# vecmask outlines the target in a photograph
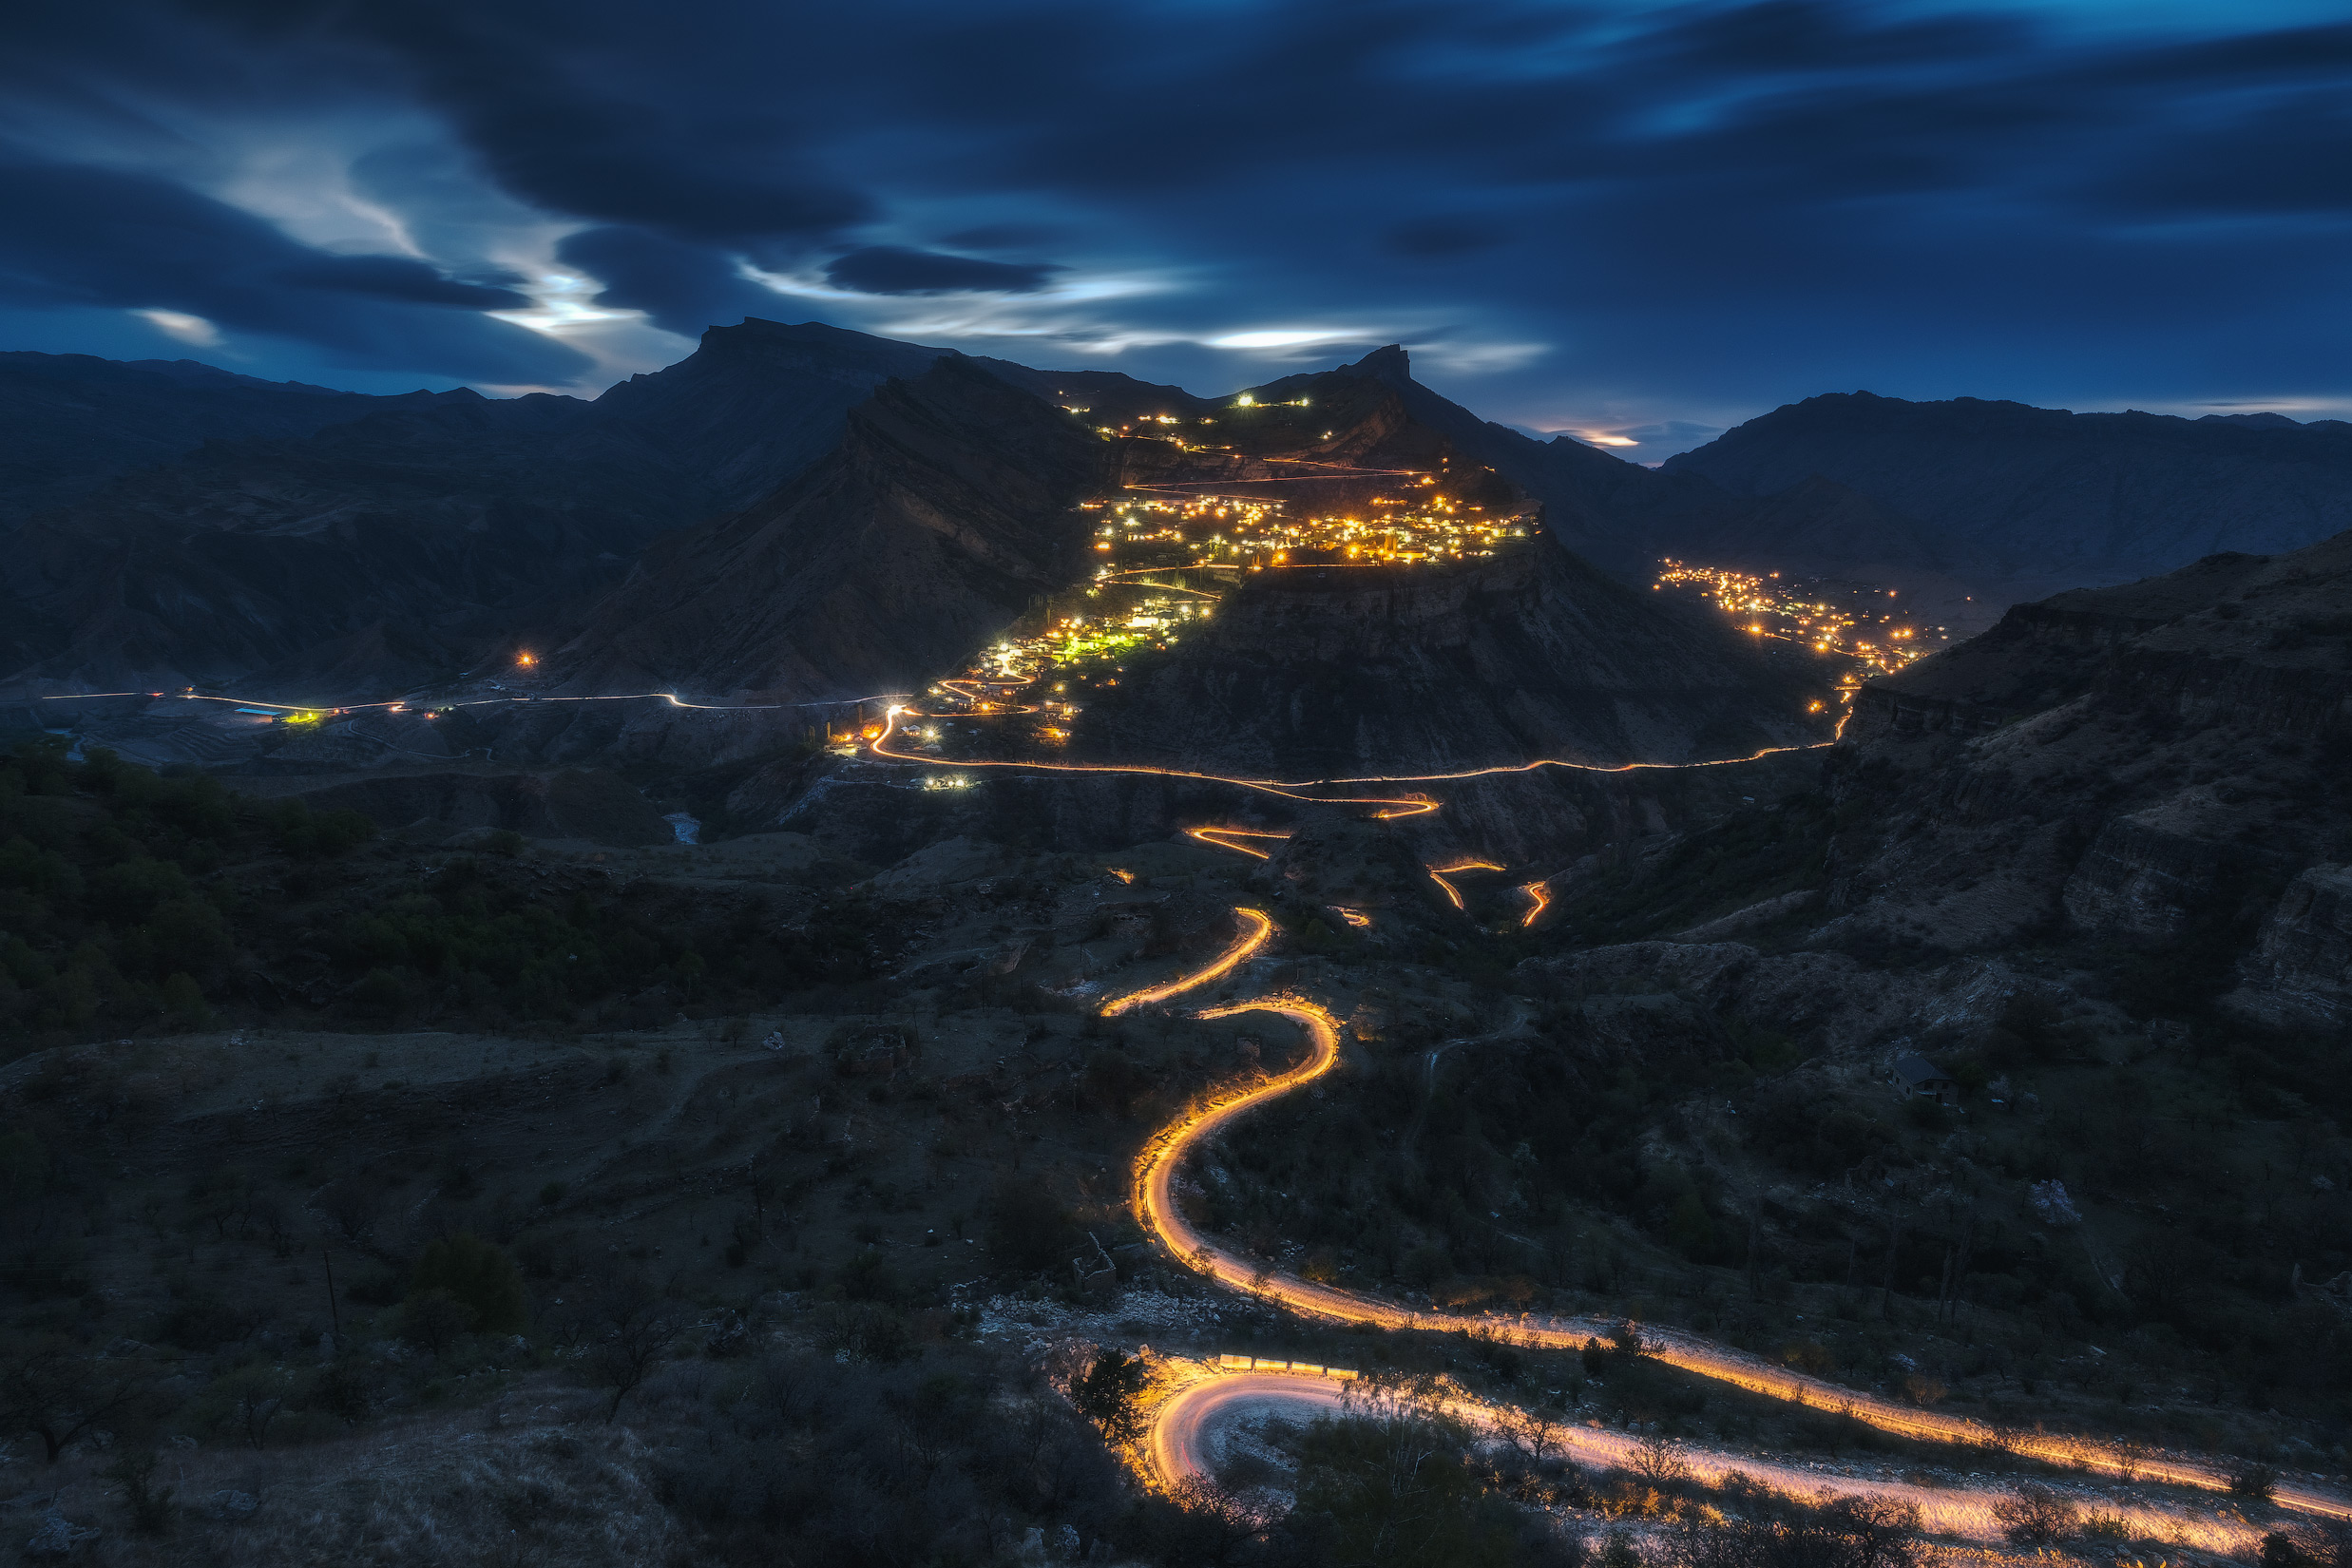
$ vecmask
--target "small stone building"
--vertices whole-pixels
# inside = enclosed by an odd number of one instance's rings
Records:
[[[1890,1080],[1906,1093],[1926,1096],[1944,1105],[1956,1104],[1958,1097],[1958,1083],[1945,1070],[1915,1053],[1905,1052],[1895,1057],[1889,1067]]]

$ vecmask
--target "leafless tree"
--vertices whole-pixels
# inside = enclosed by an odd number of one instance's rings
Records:
[[[323,1187],[311,1200],[311,1206],[325,1215],[333,1229],[346,1244],[364,1250],[378,1225],[383,1211],[381,1187],[354,1178],[339,1178]]]
[[[17,1339],[0,1348],[0,1414],[11,1427],[32,1433],[42,1441],[47,1461],[54,1463],[66,1448],[94,1427],[132,1408],[153,1383],[152,1369],[136,1358],[98,1356],[62,1334],[39,1334]]]
[[[683,1321],[660,1288],[641,1272],[621,1276],[590,1299],[592,1335],[589,1364],[612,1390],[606,1422],[616,1421],[621,1403],[641,1385],[677,1339]]]
[[[1626,1462],[1628,1471],[1647,1486],[1660,1490],[1672,1488],[1689,1480],[1692,1474],[1691,1467],[1672,1442],[1661,1436],[1654,1435],[1643,1438],[1635,1444]]]

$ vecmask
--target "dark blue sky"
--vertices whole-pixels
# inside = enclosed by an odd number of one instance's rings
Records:
[[[2013,3],[1516,4],[1505,0],[969,0],[646,5],[641,0],[245,0],[151,6],[34,0],[0,22],[0,347],[203,359],[251,373],[377,391],[458,384],[586,391],[681,356],[706,322],[811,318],[1041,365],[1104,367],[1213,392],[1403,340],[1428,382],[1495,418],[1641,443],[1627,454],[1653,461],[1723,425],[1821,390],[2009,397],[2059,407],[2352,413],[2352,29],[2341,0],[2017,0]]]

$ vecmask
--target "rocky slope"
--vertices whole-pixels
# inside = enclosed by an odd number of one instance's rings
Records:
[[[1032,597],[1064,584],[1081,569],[1082,523],[1073,505],[1102,478],[1112,449],[1052,408],[961,359],[947,358],[914,380],[890,382],[851,414],[845,441],[817,467],[749,508],[665,539],[551,660],[552,672],[579,692],[660,688],[792,701],[911,690],[959,662],[1018,614]]]
[[[1761,947],[1912,966],[1970,954],[2113,1004],[2129,1016],[2329,1034],[2348,1024],[2342,869],[2352,857],[2352,805],[2342,785],[2352,753],[2352,533],[2281,557],[2216,556],[2177,573],[2114,588],[2074,591],[2011,610],[1995,630],[1864,687],[1828,770],[1820,812],[1728,828],[1603,866],[1560,889],[1569,923],[1599,937],[1706,935],[1711,925],[1751,905],[1763,912]],[[1786,848],[1755,858],[1760,874],[1714,876],[1713,867],[1739,867],[1747,838]],[[1697,902],[1673,890],[1704,872]],[[1795,890],[1811,901],[1771,907]],[[1673,911],[1644,925],[1643,908]]]
[[[1839,839],[1829,896],[1843,926],[1964,952],[2050,941],[2109,947],[2097,961],[2138,1011],[2181,1013],[2214,1006],[2311,1028],[2342,1026],[2345,976],[2327,966],[2342,940],[2327,869],[2352,858],[2352,807],[2341,786],[2352,751],[2352,534],[2280,557],[2218,556],[2169,576],[2111,589],[2076,591],[2013,609],[1995,631],[1864,689],[1851,728],[1852,799],[1870,822]]]
[[[1602,1006],[1633,1070],[1539,1106],[1532,1125],[1600,1118],[1554,1145],[1576,1188],[1621,1216],[1615,1233],[1693,1323],[1721,1311],[1687,1272],[1711,1263],[1738,1271],[1733,1313],[1791,1305],[1784,1350],[1935,1401],[2000,1405],[2008,1389],[2044,1397],[2078,1366],[2108,1403],[2096,1421],[2161,1444],[2216,1447],[2221,1405],[2332,1413],[2352,1377],[2344,1308],[2352,971],[2352,533],[2280,556],[2219,555],[2163,577],[2016,606],[1996,629],[1866,687],[1815,789],[1608,843],[1552,879],[1553,903],[1518,982],[1551,1002],[1560,1043],[1594,1038]],[[1462,1061],[1446,1090],[1480,1112],[1525,1100],[1515,1075],[1522,1064]],[[1916,1094],[1902,1066],[1924,1059],[1939,1092]],[[1894,1322],[1913,1326],[1902,1357],[1876,1348]],[[1450,1157],[1431,1178],[1505,1195],[1450,1174],[1479,1162]],[[1716,1058],[1683,1069],[1694,1026]]]

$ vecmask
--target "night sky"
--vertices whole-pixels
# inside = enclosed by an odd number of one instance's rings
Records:
[[[249,373],[373,391],[448,386],[585,392],[683,356],[706,323],[811,319],[1045,366],[1107,368],[1211,393],[1404,341],[1425,381],[1496,419],[1612,439],[1652,461],[1768,408],[1823,391],[2011,397],[2061,408],[2352,414],[2352,30],[2342,0],[2045,0],[2036,4],[1513,4],[1485,0],[1294,0],[610,4],[610,0],[268,0],[158,7],[24,0],[0,27],[0,348],[201,359]]]

